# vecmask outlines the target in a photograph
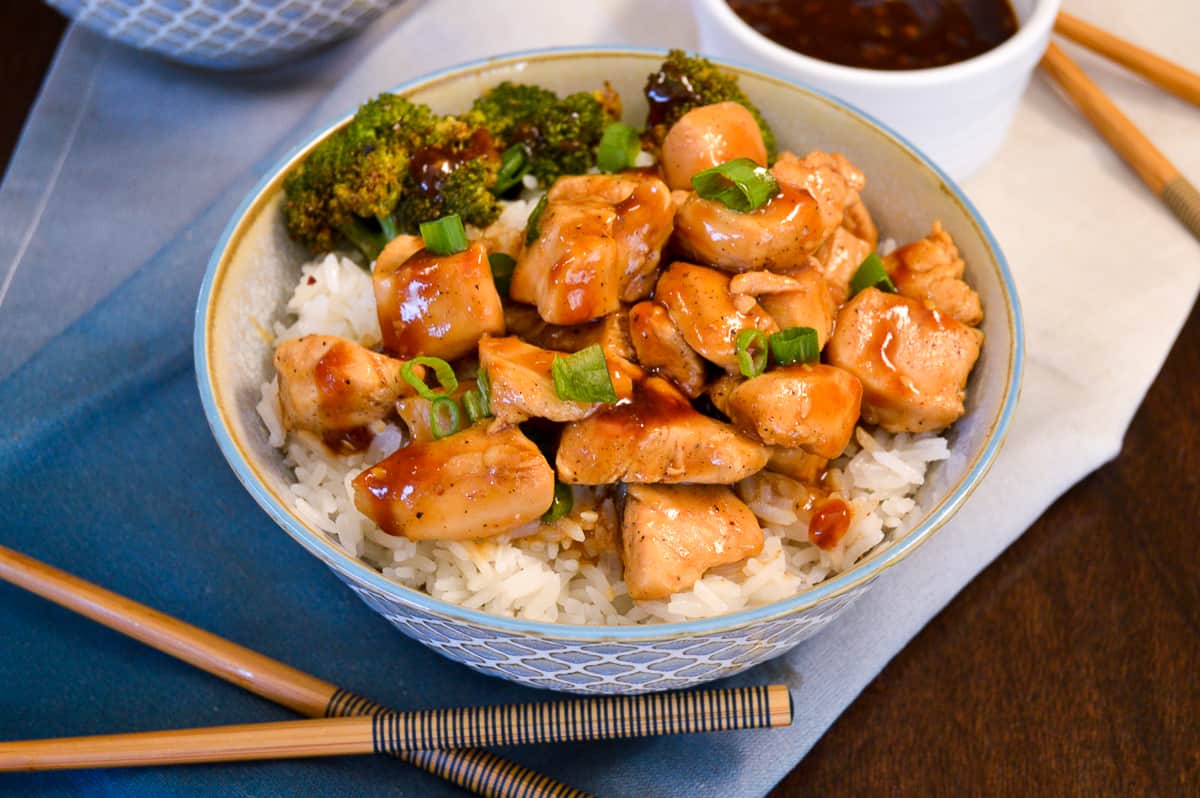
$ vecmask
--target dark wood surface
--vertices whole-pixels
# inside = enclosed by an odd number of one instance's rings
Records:
[[[1200,795],[1200,312],[1195,310],[1135,419],[1120,457],[1067,493],[1006,553],[975,580],[891,662],[772,796],[943,795]],[[0,161],[5,167],[64,27],[62,18],[35,0],[0,1],[0,68],[4,92],[0,112]]]

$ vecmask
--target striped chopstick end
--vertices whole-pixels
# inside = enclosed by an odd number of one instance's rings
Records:
[[[388,711],[385,707],[354,693],[337,687],[331,695],[325,709],[325,717],[348,717],[376,715]]]
[[[518,745],[777,727],[792,723],[793,707],[789,689],[781,684],[752,687],[688,691],[676,693],[610,697],[529,704],[404,713],[382,712],[373,717],[372,734],[375,752],[396,755],[404,751],[469,747]]]
[[[1200,192],[1186,178],[1179,176],[1167,183],[1164,188],[1161,197],[1176,216],[1199,241],[1200,239]]]

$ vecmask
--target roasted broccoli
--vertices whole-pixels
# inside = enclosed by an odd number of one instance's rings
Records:
[[[491,132],[501,144],[502,149],[516,145],[524,147],[529,157],[528,172],[536,177],[542,185],[548,185],[562,174],[582,174],[595,164],[595,149],[607,125],[620,118],[620,99],[608,86],[596,92],[580,92],[560,98],[553,92],[533,85],[503,82],[475,100],[467,117]]]
[[[776,152],[776,144],[773,132],[757,108],[739,87],[736,76],[723,71],[709,61],[700,57],[689,57],[683,50],[671,50],[659,70],[648,77],[644,92],[650,108],[647,121],[647,138],[652,147],[658,147],[672,124],[694,107],[727,101],[740,103],[754,116],[761,130],[769,159],[773,162]]]
[[[415,231],[420,223],[456,211],[469,223],[484,226],[494,220],[499,211],[495,199],[488,191],[498,167],[498,155],[489,135],[459,118],[435,116],[427,107],[388,93],[364,104],[345,128],[328,138],[285,178],[286,220],[290,235],[316,252],[332,250],[343,237],[372,260],[385,243],[401,229]]]
[[[595,163],[595,148],[607,124],[620,116],[619,98],[609,89],[560,98],[552,92],[535,86],[503,83],[486,93],[462,116],[437,116],[427,107],[387,93],[363,105],[350,123],[318,146],[284,181],[287,227],[292,237],[316,252],[329,251],[345,239],[372,260],[388,240],[401,230],[415,232],[420,223],[457,212],[466,223],[484,228],[500,213],[496,193],[517,187],[521,173],[531,173],[546,185],[562,174],[584,173]],[[516,168],[498,186],[497,173],[505,162]]]

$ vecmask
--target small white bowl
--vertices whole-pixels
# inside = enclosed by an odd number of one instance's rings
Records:
[[[981,167],[1001,146],[1022,95],[1046,47],[1061,0],[1011,0],[1019,20],[1018,33],[994,49],[963,62],[936,68],[899,71],[872,70],[835,64],[802,55],[765,37],[740,18],[724,0],[693,0],[702,51],[737,60],[816,87],[862,109],[902,133],[956,179],[965,179]]]

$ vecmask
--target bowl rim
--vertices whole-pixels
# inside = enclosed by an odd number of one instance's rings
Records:
[[[982,73],[1002,70],[1027,54],[1052,28],[1061,0],[1033,0],[1035,5],[1028,19],[1018,26],[1017,32],[999,45],[963,61],[936,67],[906,70],[878,70],[833,63],[800,53],[774,41],[755,29],[733,11],[726,0],[694,0],[695,4],[705,6],[708,14],[750,50],[758,51],[761,56],[768,57],[780,67],[793,69],[807,79],[833,81],[846,85],[874,88],[920,88],[935,87],[975,77]]]
[[[292,538],[334,570],[338,576],[428,615],[504,633],[552,639],[610,643],[673,639],[713,634],[792,615],[858,589],[901,561],[951,518],[988,472],[1006,438],[1020,392],[1025,347],[1022,313],[1014,281],[1001,248],[976,208],[952,179],[898,133],[850,104],[787,77],[724,59],[711,59],[723,67],[757,79],[765,79],[802,92],[879,130],[919,165],[931,170],[954,201],[958,202],[993,255],[1005,296],[1011,342],[1004,397],[984,445],[953,489],[922,520],[884,550],[808,590],[787,599],[711,618],[667,623],[623,626],[578,625],[510,618],[456,605],[392,580],[303,523],[266,484],[241,445],[233,438],[214,388],[209,353],[214,339],[209,335],[224,268],[249,225],[250,213],[274,197],[288,168],[353,115],[345,115],[306,138],[275,163],[239,205],[224,230],[208,262],[197,300],[193,341],[197,383],[206,419],[221,451],[236,476],[262,509]],[[487,57],[444,68],[402,83],[389,91],[405,94],[462,76],[520,62],[591,57],[664,57],[667,49],[620,46],[571,46],[525,50]]]

